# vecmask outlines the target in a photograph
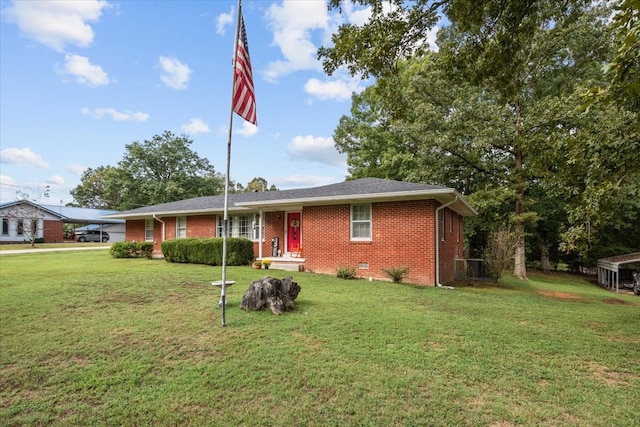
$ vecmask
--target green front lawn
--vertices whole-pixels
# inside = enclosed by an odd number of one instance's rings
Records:
[[[636,426],[640,417],[640,297],[611,293],[582,279],[566,275],[530,274],[531,281],[506,280],[499,286],[464,286],[451,290],[383,282],[347,281],[324,275],[293,273],[301,288],[296,312],[277,316],[269,312],[246,312],[237,307],[250,282],[267,274],[281,278],[289,272],[230,266],[227,277],[238,282],[228,289],[227,327],[220,326],[219,291],[209,283],[221,279],[221,268],[142,259],[113,259],[104,251],[1,255],[0,265],[0,425],[106,425],[351,426]]]

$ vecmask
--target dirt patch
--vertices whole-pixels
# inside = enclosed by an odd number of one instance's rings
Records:
[[[556,291],[537,291],[541,294],[545,296],[554,298],[563,299],[569,299],[578,300],[581,298],[576,294],[571,293]]]
[[[603,300],[603,302],[607,304],[618,305],[623,305],[634,306],[635,304],[631,302],[626,301],[616,298],[608,298]]]
[[[591,369],[594,376],[597,381],[602,382],[610,386],[627,386],[630,382],[635,380],[635,376],[625,373],[615,371],[607,367],[596,362],[592,362],[588,364]]]

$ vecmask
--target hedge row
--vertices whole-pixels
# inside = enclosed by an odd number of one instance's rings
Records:
[[[139,258],[143,257],[148,258],[152,258],[153,242],[123,242],[125,241],[112,244],[110,251],[111,256],[115,258]]]
[[[183,263],[202,264],[218,266],[222,264],[223,238],[182,238],[164,241],[161,245],[162,252],[166,261],[170,262]],[[227,265],[234,266],[248,265],[254,259],[253,248],[253,242],[245,238],[227,238]]]

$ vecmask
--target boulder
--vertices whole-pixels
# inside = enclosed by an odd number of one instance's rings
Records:
[[[294,302],[300,291],[300,286],[289,277],[283,278],[282,280],[267,276],[252,282],[244,295],[240,306],[242,309],[254,311],[261,310],[268,307],[276,315],[282,314],[284,311],[296,309]]]

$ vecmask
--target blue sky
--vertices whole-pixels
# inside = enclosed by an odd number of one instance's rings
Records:
[[[196,1],[114,1],[91,0],[1,1],[0,43],[0,202],[14,201],[17,192],[28,194],[30,199],[49,204],[72,202],[69,191],[80,183],[81,173],[87,168],[117,164],[124,157],[126,144],[148,140],[166,130],[187,135],[194,141],[190,148],[211,162],[219,173],[225,172],[232,76],[231,61],[233,52],[237,6],[236,0]],[[243,14],[247,30],[257,101],[258,127],[252,126],[234,114],[231,179],[246,185],[253,177],[261,177],[281,189],[307,187],[343,181],[347,174],[346,157],[338,153],[331,138],[341,116],[349,113],[352,93],[361,91],[369,83],[339,71],[329,78],[316,57],[317,47],[330,44],[330,37],[342,22],[365,23],[369,10],[346,3],[342,15],[328,11],[324,0],[255,1],[243,0]]]

